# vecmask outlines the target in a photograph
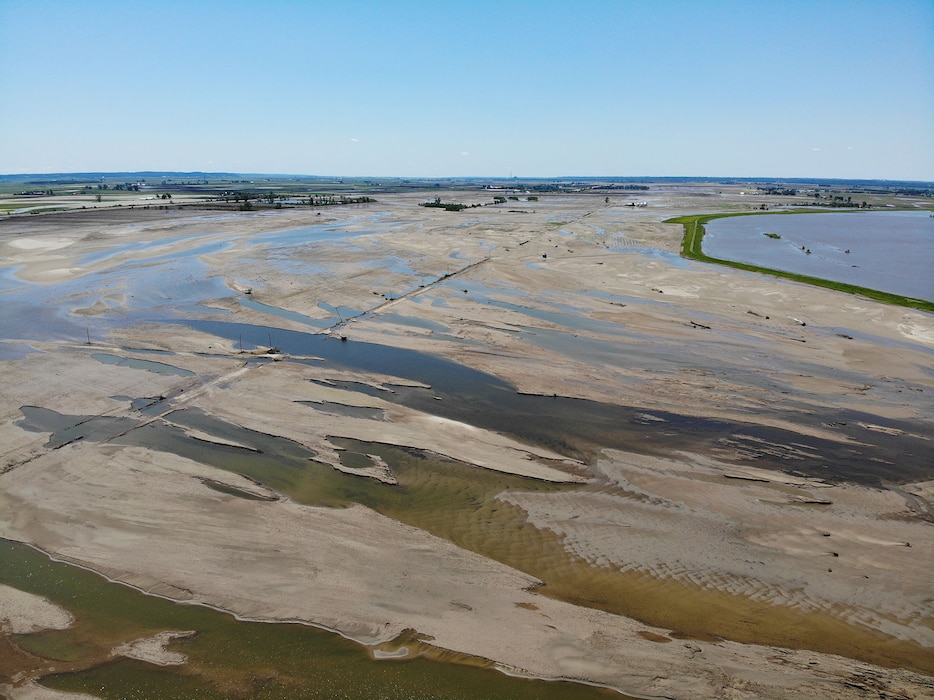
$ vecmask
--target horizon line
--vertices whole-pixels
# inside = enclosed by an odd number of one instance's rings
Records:
[[[594,175],[570,174],[554,176],[529,175],[525,176],[515,175],[504,176],[490,175],[455,175],[437,176],[415,175],[380,175],[364,174],[348,175],[241,171],[163,170],[87,170],[83,171],[69,171],[0,173],[0,178],[6,179],[40,177],[114,176],[122,175],[201,176],[242,176],[280,178],[294,178],[351,180],[370,179],[442,181],[479,180],[512,181],[545,180],[637,180],[660,181],[664,180],[721,182],[732,181],[842,182],[867,182],[912,183],[934,186],[934,180],[855,177],[797,176],[679,175]]]

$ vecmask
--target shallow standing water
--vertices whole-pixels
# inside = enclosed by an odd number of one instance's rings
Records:
[[[204,607],[183,605],[146,595],[121,585],[109,583],[96,574],[50,559],[25,545],[0,539],[0,582],[44,597],[66,608],[76,617],[70,629],[19,636],[19,647],[58,673],[45,677],[42,684],[64,691],[91,693],[105,699],[169,700],[240,698],[367,698],[391,700],[414,698],[486,698],[546,699],[626,697],[612,691],[571,682],[527,680],[503,675],[481,659],[460,659],[462,663],[441,663],[422,656],[400,660],[373,661],[364,647],[318,628],[297,624],[270,624],[239,621],[225,613]],[[120,643],[161,630],[193,630],[196,635],[172,643],[171,649],[185,654],[189,661],[182,667],[161,667],[109,654]],[[413,637],[398,641],[416,653],[433,651]]]
[[[898,211],[894,212],[842,212],[784,215],[756,215],[715,219],[705,225],[704,252],[709,256],[797,273],[934,302],[934,219],[929,211]]]
[[[249,435],[260,454],[230,446],[199,443],[174,426],[181,424],[242,440],[248,431],[218,424],[204,416],[176,412],[169,416],[174,425],[155,422],[129,433],[121,442],[176,452],[222,468],[255,472],[257,478],[273,481],[276,488],[335,505],[358,501],[419,525],[462,545],[508,561],[521,560],[540,567],[554,595],[592,606],[602,601],[574,597],[612,598],[616,580],[597,585],[595,578],[611,575],[569,562],[562,549],[529,526],[514,536],[503,537],[505,523],[517,529],[493,498],[486,495],[481,513],[457,520],[448,517],[450,504],[480,502],[474,491],[482,479],[469,467],[427,464],[427,460],[384,446],[343,441],[344,455],[380,453],[407,481],[414,497],[403,499],[394,488],[350,477],[310,463],[314,456],[274,436]],[[396,387],[395,401],[510,434],[573,455],[586,443],[644,449],[677,444],[699,444],[701,437],[734,439],[737,426],[658,413],[647,419],[626,409],[559,397],[519,396],[512,387],[488,375],[419,353],[358,342],[342,343],[322,335],[205,321],[201,329],[231,339],[262,345],[273,340],[287,352],[320,355],[333,364],[426,381],[432,390]],[[143,263],[114,271],[128,296],[127,309],[113,314],[112,326],[161,318],[206,315],[205,308],[183,308],[211,296],[231,296],[220,278],[207,278],[197,258],[171,254],[159,257],[150,274]],[[258,637],[252,626],[205,634],[200,640],[178,643],[187,650],[220,655],[228,665],[219,668],[213,657],[200,666],[211,679],[257,668],[253,697],[283,695],[279,688],[260,688],[264,668],[275,669],[281,659],[292,665],[323,652],[297,653],[306,641],[292,641],[282,647]],[[118,661],[78,676],[57,678],[60,687],[93,690],[106,684],[114,697],[126,697],[142,686],[154,697],[208,697],[204,689],[183,689],[180,684],[199,680],[184,673],[151,669],[130,661]],[[80,440],[106,439],[132,426],[118,418],[59,416],[26,407],[23,427],[54,432],[50,447]],[[324,698],[348,692],[369,669],[351,671],[340,661],[338,671],[315,678],[313,685]],[[497,306],[529,316],[599,331],[602,322],[576,320],[572,309],[557,305],[549,312],[499,302]],[[833,455],[832,467],[849,468],[854,461],[867,465],[866,473],[840,472],[842,478],[863,478],[875,482],[887,467],[851,452]],[[56,286],[54,300],[80,308],[89,306],[97,299],[77,281],[71,290]],[[309,230],[271,233],[263,245],[288,251],[296,242],[308,240]],[[367,697],[413,697],[409,686],[398,694],[393,682],[380,678],[366,683]],[[905,444],[885,435],[885,446],[868,457],[904,452]],[[73,323],[70,333],[81,340],[87,327],[72,314],[54,320]],[[475,697],[482,694],[465,680],[453,684],[464,696]],[[456,672],[445,667],[426,671],[438,679],[454,679]],[[509,477],[482,473],[496,490]],[[162,363],[131,361],[134,368],[155,371]],[[307,686],[295,680],[294,696],[311,697]],[[830,452],[832,447],[809,440],[806,448]],[[437,502],[440,481],[449,486],[443,502]],[[585,689],[572,685],[568,696],[581,697]],[[427,686],[419,679],[416,697],[425,697]],[[223,249],[213,244],[196,251],[210,253]],[[340,237],[343,233],[335,227],[326,234]],[[460,697],[449,690],[434,696]],[[50,641],[47,648],[63,648],[62,643]],[[807,466],[827,470],[822,461]],[[34,562],[28,567],[34,572],[43,566]],[[661,585],[653,581],[646,585],[657,591]],[[302,317],[307,325],[317,327],[309,317]],[[673,596],[666,594],[664,604],[670,606]],[[275,314],[271,306],[257,310]],[[87,280],[100,286],[102,278]]]

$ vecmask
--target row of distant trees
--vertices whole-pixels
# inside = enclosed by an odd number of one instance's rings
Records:
[[[872,208],[872,204],[863,201],[859,203],[853,203],[851,196],[834,195],[830,197],[821,198],[819,193],[815,193],[815,202],[812,203],[812,206],[820,206],[834,208],[855,208],[868,209]]]
[[[337,197],[330,195],[310,195],[307,201],[308,206],[319,206],[372,203],[376,200],[367,196],[349,197],[342,195]]]
[[[127,183],[111,185],[101,183],[96,185],[96,190],[106,190],[110,189],[120,191],[140,191],[140,184],[136,183]]]
[[[822,195],[820,191],[815,190],[811,195],[816,201],[812,203],[812,206],[820,206],[834,208],[851,208],[869,209],[873,206],[865,201],[854,203],[851,196],[846,196],[830,193]],[[807,196],[807,192],[801,192],[797,189],[776,187],[759,187],[760,194],[773,195],[796,196],[800,193]],[[767,205],[762,205],[760,209],[766,209]]]
[[[249,210],[253,208],[253,201],[263,202],[281,209],[284,200],[309,206],[334,206],[356,204],[364,204],[376,202],[373,198],[366,196],[357,196],[314,194],[304,196],[288,194],[279,195],[274,192],[256,193],[237,191],[228,191],[221,194],[225,202],[232,201],[236,203],[242,202],[241,210]]]
[[[508,202],[506,197],[497,195],[493,197],[493,203],[477,203],[469,205],[461,203],[446,202],[442,202],[440,197],[436,197],[434,200],[422,203],[419,206],[430,208],[439,208],[448,211],[460,211],[469,208],[475,208],[489,205],[490,204],[500,204]],[[510,197],[509,199],[518,201],[517,197]],[[529,200],[537,200],[537,197],[534,198],[530,197]]]

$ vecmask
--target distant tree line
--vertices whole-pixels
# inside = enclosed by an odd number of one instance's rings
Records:
[[[310,195],[307,202],[308,206],[324,206],[335,205],[358,204],[363,204],[376,202],[376,200],[367,196],[349,197],[344,195],[338,196],[319,194],[321,195]]]
[[[850,208],[871,209],[873,206],[865,201],[858,203],[852,203],[852,196],[832,195],[826,195],[822,197],[818,191],[814,193],[815,200],[810,206],[819,206],[833,208]]]
[[[642,191],[649,190],[650,186],[639,184],[623,184],[617,183],[593,185],[583,182],[567,182],[563,183],[536,183],[524,184],[523,187],[528,190],[541,193],[554,192],[579,192],[604,190],[619,191]]]
[[[925,189],[915,188],[894,188],[891,192],[897,195],[912,196],[934,197],[934,189],[930,188]]]
[[[54,193],[52,189],[47,189],[45,190],[33,190],[25,191],[14,193],[14,196],[27,196],[31,197],[44,196],[54,196]]]
[[[110,190],[110,189],[118,191],[140,191],[140,183],[128,183],[109,185],[104,183],[100,183],[95,186],[97,190]]]
[[[333,206],[374,203],[376,199],[366,196],[355,196],[318,194],[300,195],[278,194],[272,191],[260,193],[245,191],[223,191],[220,196],[227,202],[242,203],[240,210],[249,210],[253,208],[253,201],[265,202],[269,205],[273,205],[277,208],[282,208],[282,203],[301,204],[309,206]]]
[[[448,211],[460,211],[469,208],[476,208],[490,205],[492,203],[477,203],[469,205],[461,203],[454,203],[442,202],[440,197],[436,197],[434,200],[422,203],[419,206],[430,208],[439,208]],[[503,196],[498,195],[493,197],[493,204],[501,204],[507,202],[507,198]],[[514,196],[509,199],[517,199]],[[532,200],[531,196],[529,199]]]

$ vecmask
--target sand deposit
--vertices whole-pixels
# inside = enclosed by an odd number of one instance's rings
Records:
[[[149,593],[228,610],[245,619],[304,621],[373,645],[413,628],[438,647],[490,659],[511,674],[581,679],[652,697],[861,697],[866,688],[904,697],[932,696],[933,615],[929,585],[934,567],[929,466],[915,462],[933,435],[932,316],[802,285],[678,259],[681,227],[661,222],[672,215],[737,208],[741,199],[658,192],[639,210],[589,195],[545,196],[516,213],[495,206],[455,213],[419,208],[420,195],[390,195],[367,207],[329,210],[325,218],[300,209],[239,215],[175,211],[128,220],[128,212],[11,219],[0,224],[0,248],[13,290],[28,288],[47,296],[72,325],[54,324],[38,335],[27,324],[11,326],[0,387],[0,537],[24,542]],[[678,591],[679,604],[636,619],[624,614],[624,600],[592,605],[548,596],[548,581],[520,569],[522,558],[502,562],[360,504],[337,508],[306,504],[258,480],[128,438],[146,429],[178,432],[184,439],[239,455],[258,454],[258,435],[271,436],[354,478],[397,484],[393,464],[370,450],[360,464],[347,462],[342,440],[396,446],[491,473],[525,477],[555,486],[555,492],[504,491],[495,502],[521,511],[544,542],[557,541],[567,558],[553,572],[599,580]],[[455,395],[421,381],[404,365],[354,369],[293,347],[285,331],[329,335],[337,348],[369,343],[443,357],[507,382],[511,392],[632,408],[631,443],[608,434],[544,444],[527,438],[508,418],[474,422],[446,406]],[[678,632],[695,624],[689,601],[711,600],[721,595],[765,622],[735,621],[687,639]],[[236,334],[223,338],[180,323],[192,317],[263,325],[259,355]],[[18,594],[0,586],[8,634],[49,626],[43,604],[8,613]],[[822,449],[836,469],[847,460],[889,470],[873,483],[820,472]],[[113,652],[177,664],[165,633]],[[800,613],[833,623],[829,641],[811,630],[794,639],[780,622]],[[122,358],[157,361],[193,373],[185,377],[94,359],[101,352]],[[163,264],[172,285],[142,289],[127,269]],[[346,235],[308,241],[283,233],[324,220]],[[691,444],[691,420],[739,427]],[[180,410],[209,422],[186,426]]]
[[[5,631],[11,634],[26,634],[45,629],[64,629],[70,626],[73,620],[72,616],[65,610],[40,597],[0,584],[0,623]]]
[[[191,636],[196,633],[193,631],[165,631],[151,637],[137,639],[115,648],[111,651],[114,656],[122,656],[161,666],[172,666],[186,664],[187,658],[184,654],[168,651],[166,647],[174,640]]]

